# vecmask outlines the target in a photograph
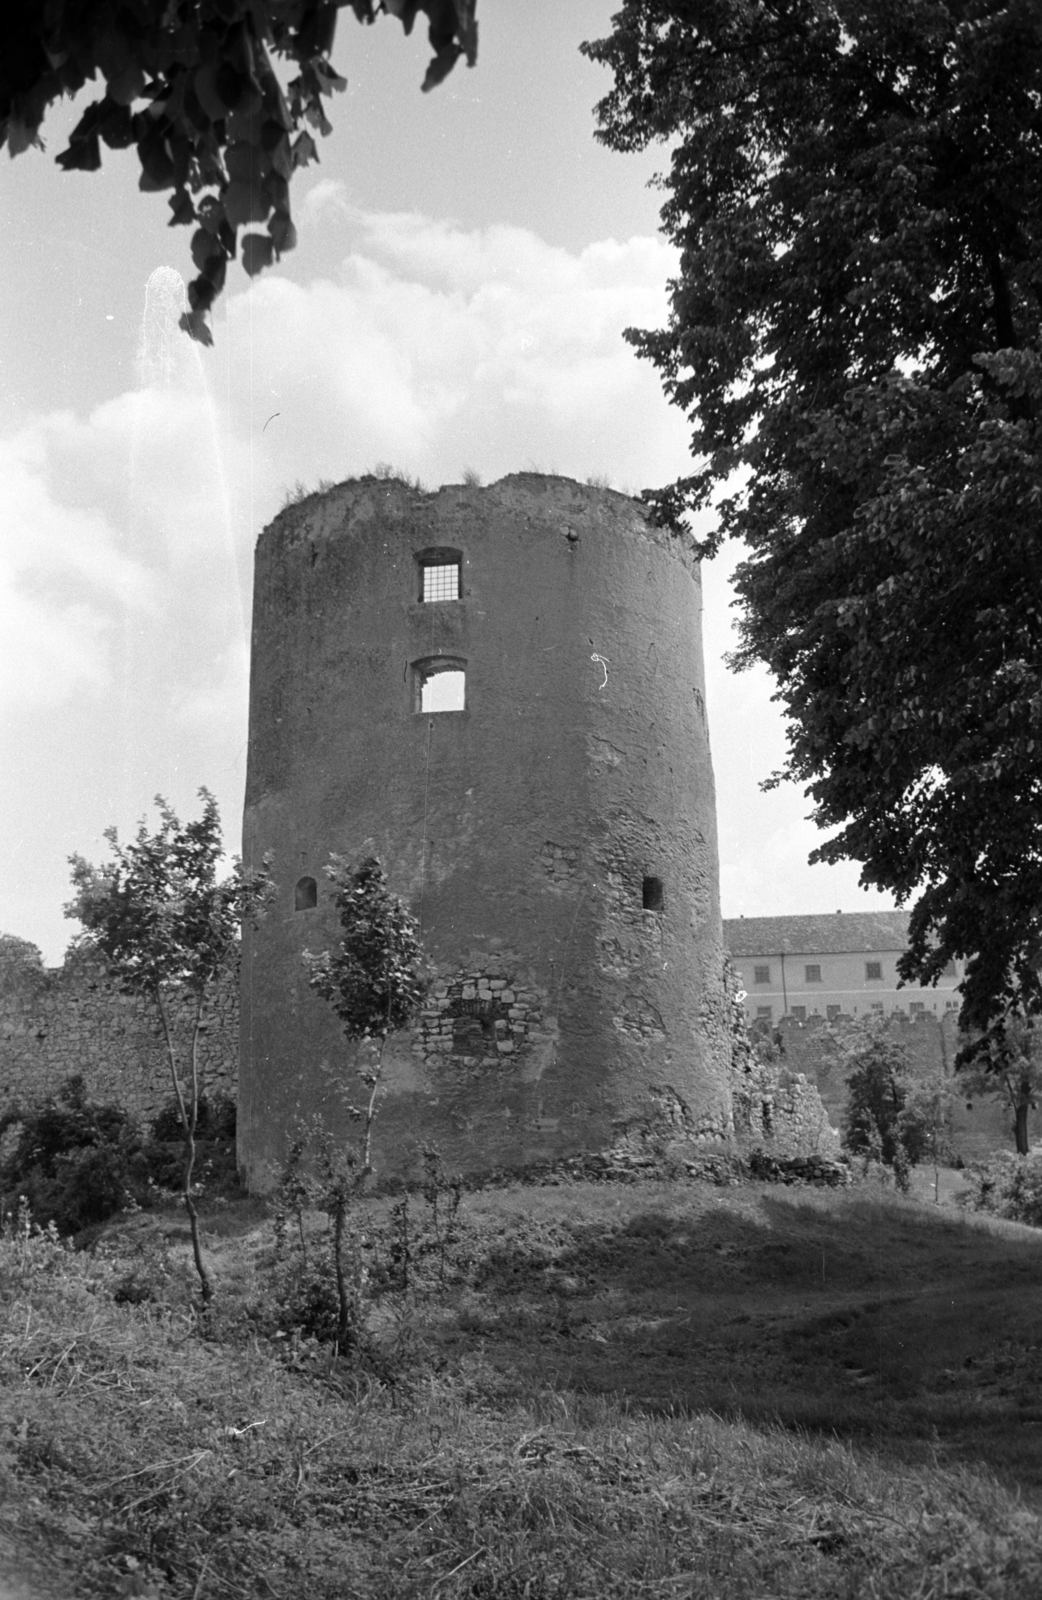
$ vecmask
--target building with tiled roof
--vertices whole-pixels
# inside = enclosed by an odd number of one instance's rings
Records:
[[[957,987],[961,974],[953,962],[936,987],[898,986],[897,962],[907,945],[908,912],[896,911],[724,919],[724,942],[737,969],[749,1020],[776,1021],[786,1015],[801,1020],[863,1015],[870,1012],[941,1015],[959,1006]]]

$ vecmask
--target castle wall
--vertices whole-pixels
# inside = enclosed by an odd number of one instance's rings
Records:
[[[70,1076],[82,1075],[90,1100],[120,1105],[147,1123],[169,1102],[173,1094],[165,1047],[148,1002],[119,992],[103,966],[80,958],[59,969],[0,970],[0,1115],[15,1105],[25,1106],[54,1094]],[[238,975],[232,975],[216,988],[213,1007],[200,1041],[199,1059],[205,1094],[234,1096],[238,1087]],[[187,1043],[189,1024],[188,1005],[174,1003],[175,1038]]]
[[[450,487],[430,496],[395,481],[355,481],[286,509],[257,543],[244,860],[272,851],[281,898],[244,944],[240,1159],[256,1185],[280,1158],[295,1120],[314,1113],[347,1132],[342,1095],[355,1099],[354,1059],[327,1007],[308,990],[300,951],[331,946],[339,932],[322,867],[330,854],[375,854],[416,916],[433,971],[429,1002],[413,1031],[388,1043],[375,1164],[384,1175],[413,1170],[421,1142],[435,1139],[449,1164],[474,1172],[650,1140],[687,1144],[725,1140],[730,1132],[713,783],[705,714],[698,565],[676,537],[650,527],[640,506],[621,495],[526,473],[485,489]],[[429,715],[416,710],[414,663],[438,658],[466,663],[466,709]],[[439,604],[419,601],[417,556],[427,548],[462,552],[462,598]],[[317,905],[297,912],[293,887],[302,876],[318,880]],[[644,909],[648,880],[662,884],[661,908]]]

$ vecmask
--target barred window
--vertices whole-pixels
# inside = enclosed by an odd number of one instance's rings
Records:
[[[427,602],[440,602],[460,599],[460,570],[458,562],[450,564],[426,565],[422,567],[423,584],[422,601]]]
[[[462,598],[462,550],[441,546],[428,548],[414,553],[418,569],[417,595],[420,603],[440,603],[456,601]]]
[[[865,965],[865,975],[866,981],[878,980],[882,980],[882,963],[878,961],[868,961]]]
[[[819,983],[822,981],[820,964],[807,964],[805,967],[805,982],[810,983]]]

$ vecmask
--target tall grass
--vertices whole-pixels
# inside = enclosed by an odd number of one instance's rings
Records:
[[[83,1256],[24,1226],[0,1240],[0,1433],[5,1489],[25,1548],[48,1549],[83,1597],[133,1593],[180,1600],[246,1596],[559,1600],[695,1596],[899,1600],[942,1596],[1026,1600],[1042,1592],[1042,1525],[1037,1514],[979,1465],[900,1461],[883,1438],[854,1440],[692,1408],[683,1394],[651,1406],[639,1397],[639,1353],[616,1390],[565,1382],[568,1346],[628,1350],[632,1279],[657,1324],[655,1295],[677,1295],[678,1280],[661,1282],[667,1246],[676,1262],[701,1241],[710,1253],[726,1231],[766,1214],[776,1241],[797,1243],[812,1227],[852,1232],[851,1213],[833,1196],[764,1213],[771,1195],[601,1187],[512,1191],[469,1197],[449,1269],[433,1250],[405,1294],[390,1287],[373,1302],[373,1329],[384,1367],[337,1359],[331,1347],[270,1331],[274,1253],[269,1223],[208,1241],[222,1309],[203,1319],[191,1308],[189,1262],[177,1221],[147,1223],[151,1246],[169,1258],[150,1299],[120,1304],[135,1230],[109,1235],[107,1253]],[[875,1203],[868,1231],[894,1233],[919,1222],[914,1206]],[[589,1294],[621,1320],[567,1324],[562,1308],[587,1305]],[[732,1347],[732,1360],[764,1363],[768,1339]],[[385,1213],[373,1205],[366,1224],[376,1241]],[[510,1362],[527,1344],[528,1362],[520,1381]],[[955,1220],[946,1260],[965,1243]],[[324,1239],[318,1218],[306,1219],[315,1246]],[[761,1300],[775,1280],[755,1281]],[[657,1238],[658,1270],[646,1259]]]

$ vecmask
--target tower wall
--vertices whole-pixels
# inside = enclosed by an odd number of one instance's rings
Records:
[[[522,473],[487,488],[447,487],[430,495],[393,480],[354,480],[283,511],[257,543],[244,860],[272,852],[280,896],[266,919],[243,943],[240,1159],[255,1187],[267,1183],[297,1119],[318,1113],[338,1132],[349,1129],[342,1101],[358,1099],[355,1059],[328,1007],[308,989],[300,952],[334,945],[339,929],[323,866],[329,854],[375,854],[416,917],[433,972],[427,1003],[414,1029],[388,1041],[373,1163],[381,1177],[415,1171],[420,1144],[436,1141],[448,1166],[472,1172],[647,1142],[685,1147],[730,1135],[713,781],[705,713],[699,566],[677,538],[649,525],[639,503],[562,479]],[[466,709],[425,715],[417,707],[414,663],[441,658],[466,664]],[[417,556],[434,548],[461,552],[462,598],[422,603]],[[294,885],[308,875],[318,881],[317,905],[295,911]]]

